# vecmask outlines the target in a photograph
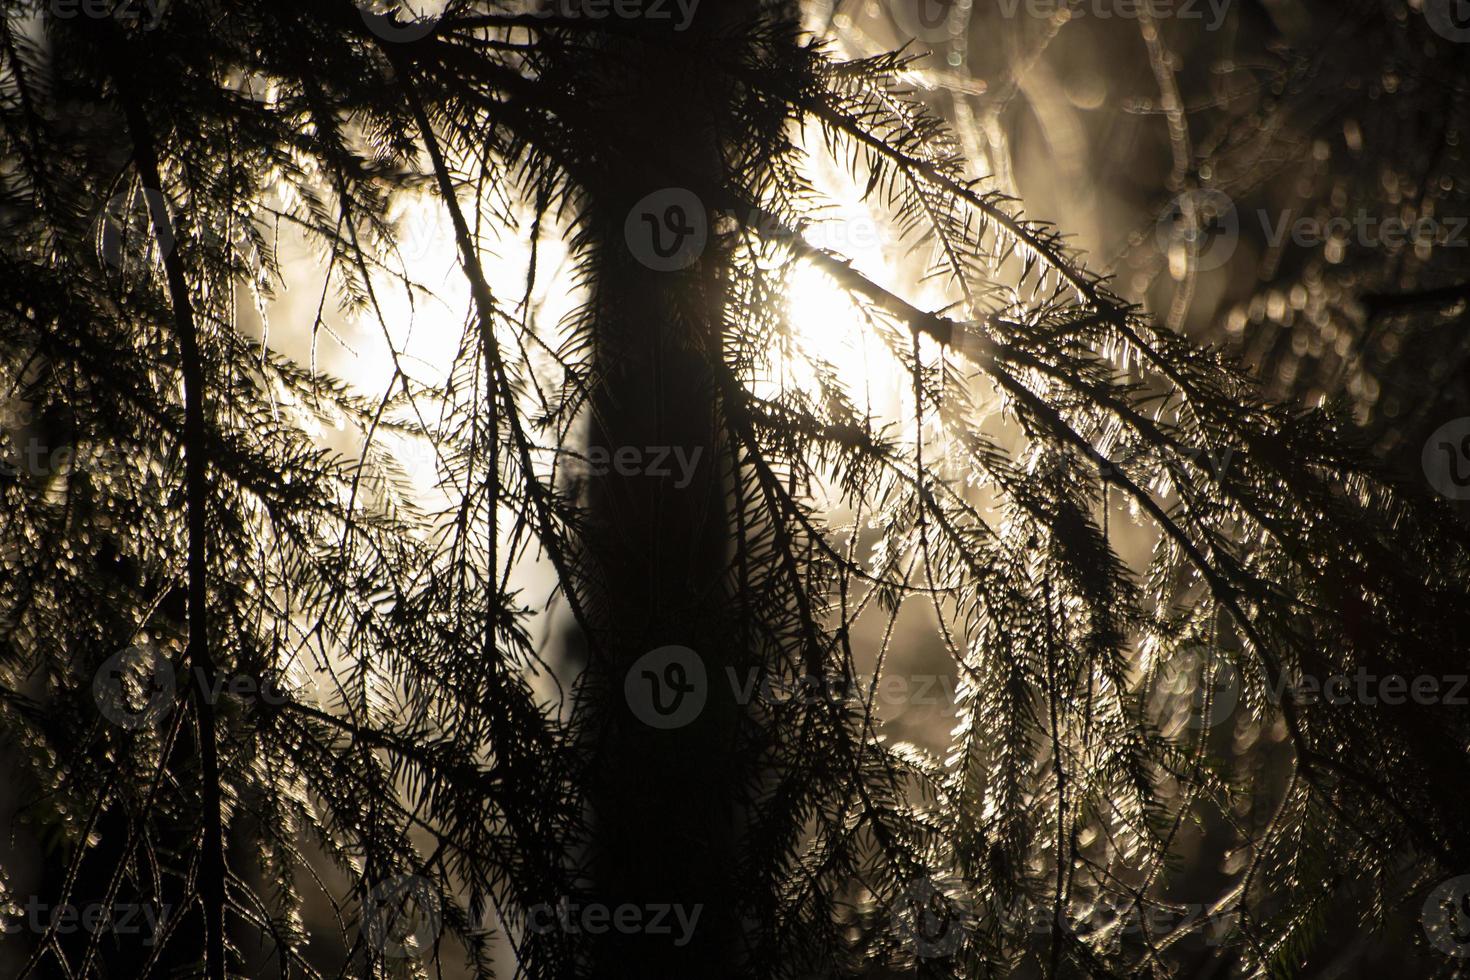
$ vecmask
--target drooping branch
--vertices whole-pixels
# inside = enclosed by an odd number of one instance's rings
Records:
[[[188,565],[188,638],[185,662],[199,673],[200,683],[189,686],[199,724],[203,845],[199,885],[205,920],[205,972],[209,980],[226,980],[226,865],[224,849],[222,792],[215,708],[210,699],[216,687],[217,669],[211,657],[208,638],[208,454],[205,397],[206,378],[189,283],[179,252],[177,235],[168,208],[156,143],[140,95],[132,88],[133,68],[123,63],[117,49],[126,49],[126,42],[116,37],[104,43],[112,59],[113,75],[133,146],[133,161],[140,180],[165,271],[179,345],[185,404],[184,445]]]

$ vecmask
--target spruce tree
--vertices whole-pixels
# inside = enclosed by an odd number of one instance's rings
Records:
[[[1333,913],[1383,921],[1470,862],[1470,829],[1453,789],[1467,779],[1467,713],[1460,707],[1294,697],[1304,680],[1344,674],[1452,677],[1466,664],[1470,543],[1459,514],[1370,455],[1342,405],[1267,400],[1251,371],[1121,299],[1060,232],[966,169],[954,131],[908,89],[913,52],[843,60],[773,0],[525,4],[454,0],[428,17],[340,0],[197,0],[90,14],[61,4],[11,3],[0,22],[0,377],[21,462],[0,473],[0,714],[47,868],[40,895],[0,894],[12,906],[167,909],[154,929],[22,929],[21,976],[488,974],[497,960],[527,977],[1165,975],[1205,936],[1214,958],[1253,976],[1292,972]],[[400,254],[394,202],[429,193],[445,214],[471,300],[446,383],[425,384],[394,349],[391,387],[369,395],[271,341],[332,325],[272,323],[287,244],[301,239],[326,272],[319,304],[391,332],[384,287],[426,296]],[[959,680],[952,744],[938,755],[885,737],[874,703],[898,614],[924,608]],[[814,269],[853,299],[862,328],[910,391],[903,418],[878,416],[782,302],[800,269]],[[830,201],[816,162],[837,160],[926,266],[922,282],[883,282],[810,234]],[[1207,909],[1156,934],[1139,913],[1170,908],[1171,863],[1194,822],[1221,828],[1238,860]],[[540,245],[551,228],[565,240],[580,304],[557,325],[535,318]],[[531,633],[548,599],[512,587],[513,573],[536,561],[554,569],[569,653],[543,651]],[[1238,700],[1232,719],[1286,760],[1279,781],[1210,721],[1218,691]],[[494,228],[533,243],[524,281],[498,281],[487,259]],[[1145,568],[1129,567],[1114,544],[1119,518],[1148,527],[1158,542]],[[693,914],[684,933],[608,925],[622,907]],[[403,447],[431,447],[439,496],[416,492]],[[647,465],[662,448],[695,462],[685,481]],[[600,908],[606,930],[565,927],[559,909]],[[551,658],[576,660],[572,684],[548,695]],[[858,636],[884,636],[870,673]]]

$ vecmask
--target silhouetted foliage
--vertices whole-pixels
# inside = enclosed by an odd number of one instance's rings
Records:
[[[1470,714],[1455,704],[1294,696],[1332,675],[1447,679],[1465,672],[1470,633],[1470,537],[1453,507],[1375,456],[1339,389],[1310,402],[1269,400],[1249,368],[1120,297],[1054,226],[1025,217],[1005,185],[967,171],[958,134],[910,90],[913,51],[843,61],[782,3],[710,0],[683,24],[677,4],[619,3],[639,16],[461,0],[424,23],[343,0],[179,0],[135,17],[64,16],[57,5],[9,4],[0,23],[0,379],[21,464],[0,469],[0,718],[18,759],[17,793],[47,862],[41,904],[166,910],[157,928],[22,930],[21,976],[489,974],[496,961],[527,977],[1160,975],[1207,960],[1246,975],[1292,974],[1337,914],[1375,926],[1469,864]],[[401,253],[395,203],[428,193],[445,212],[470,300],[443,383],[416,376],[395,346],[390,387],[374,397],[274,341],[332,329],[333,311],[394,333],[385,290],[429,300]],[[923,609],[958,678],[952,741],[941,754],[885,737],[874,701],[900,610]],[[845,290],[882,366],[911,387],[900,413],[878,414],[783,302],[803,268]],[[922,269],[889,279],[813,242],[810,230],[832,204],[821,161],[844,169]],[[546,928],[546,910],[564,905],[699,910],[681,945],[652,930]],[[1170,864],[1198,831],[1221,858],[1207,904],[1185,916]],[[545,240],[565,244],[577,303],[556,323],[537,318]],[[272,324],[291,261],[324,269],[315,323]],[[647,671],[702,700],[687,724],[651,718],[634,696]],[[694,461],[683,482],[613,463],[630,446]],[[1147,527],[1157,544],[1136,569],[1115,548],[1116,521]],[[700,250],[646,253],[638,234],[645,214],[652,234],[705,234]],[[489,257],[507,236],[529,243],[524,277],[497,275]],[[515,584],[537,563],[555,571],[554,600]],[[553,600],[572,655],[539,646]],[[428,447],[437,479],[427,491],[403,459]],[[816,696],[741,697],[737,680]],[[30,898],[4,890],[14,919]]]

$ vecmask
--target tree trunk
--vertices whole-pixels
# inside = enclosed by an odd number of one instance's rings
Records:
[[[593,476],[589,494],[592,635],[590,724],[594,902],[607,910],[609,930],[594,939],[594,975],[683,978],[735,976],[739,943],[734,891],[741,790],[745,780],[738,743],[742,716],[725,670],[742,659],[730,641],[738,633],[725,573],[732,549],[728,451],[719,439],[721,410],[708,365],[718,359],[728,284],[728,245],[713,235],[708,204],[668,176],[687,173],[701,187],[724,184],[725,140],[737,135],[728,80],[702,68],[700,50],[709,37],[756,12],[755,0],[727,0],[700,10],[686,32],[640,24],[647,34],[613,42],[605,104],[609,147],[597,171],[603,182],[588,189],[599,246],[594,396],[588,437]],[[619,924],[618,908],[637,906],[639,926]],[[671,906],[661,929],[652,928],[658,907]]]

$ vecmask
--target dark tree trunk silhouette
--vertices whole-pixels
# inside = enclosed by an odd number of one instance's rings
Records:
[[[661,31],[655,40],[612,41],[607,64],[625,69],[608,80],[608,144],[599,184],[588,190],[600,250],[594,301],[598,312],[589,450],[609,460],[590,488],[593,573],[591,667],[600,704],[589,705],[594,900],[608,907],[674,905],[700,917],[686,945],[675,944],[683,936],[609,930],[596,944],[594,975],[611,976],[633,964],[648,978],[729,975],[735,963],[734,883],[741,769],[738,707],[724,678],[739,654],[730,648],[736,614],[725,578],[733,529],[727,490],[728,452],[719,439],[721,410],[708,364],[719,358],[729,271],[723,242],[712,236],[693,265],[672,271],[649,268],[639,244],[675,249],[682,227],[697,236],[709,225],[709,214],[682,211],[665,175],[687,173],[698,186],[721,186],[728,149],[728,77],[700,76],[698,59],[709,38],[755,12],[754,0],[741,0],[702,12],[688,32]],[[641,656],[667,646],[687,647],[703,666],[707,680],[686,693],[666,688],[663,674],[627,677]],[[628,702],[625,684],[646,685],[648,697],[706,699],[693,722],[671,728],[652,727]],[[683,487],[674,451],[695,464],[692,479]],[[664,466],[651,465],[664,452]]]
[[[199,682],[189,684],[189,699],[197,716],[202,832],[202,848],[198,886],[204,916],[205,972],[209,980],[224,980],[226,973],[226,865],[222,792],[214,703],[217,670],[210,653],[208,631],[208,509],[210,495],[207,470],[206,380],[188,278],[177,249],[160,245],[179,349],[184,398],[184,441],[187,544],[188,641],[184,676]],[[133,148],[133,159],[146,196],[151,223],[158,243],[174,243],[178,237],[166,204],[155,142],[148,118],[128,79],[136,68],[114,57],[112,67]]]

